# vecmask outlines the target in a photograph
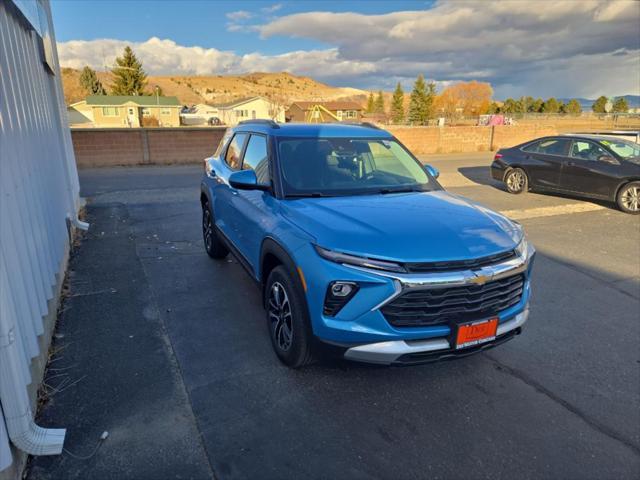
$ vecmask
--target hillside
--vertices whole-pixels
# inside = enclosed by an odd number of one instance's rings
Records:
[[[288,104],[296,100],[306,101],[321,100],[353,100],[365,104],[368,92],[352,88],[333,87],[316,81],[308,77],[298,76],[284,72],[280,73],[253,73],[244,75],[214,76],[148,76],[148,88],[151,93],[157,84],[166,96],[177,96],[181,103],[188,105],[200,103],[216,104],[231,101],[235,99],[249,96],[260,95],[271,98],[278,98],[279,102]],[[62,78],[66,103],[70,104],[84,99],[86,94],[79,83],[80,71],[69,68],[62,68]],[[110,72],[97,72],[99,78],[108,91],[111,78]]]

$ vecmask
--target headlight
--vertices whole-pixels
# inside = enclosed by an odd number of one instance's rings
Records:
[[[406,273],[406,269],[402,265],[398,263],[356,256],[333,251],[314,245],[317,252],[322,258],[341,264],[350,265],[384,271]]]

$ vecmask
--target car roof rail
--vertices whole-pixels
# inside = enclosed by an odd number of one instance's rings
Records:
[[[373,123],[369,122],[352,122],[346,121],[348,122],[341,122],[348,125],[350,125],[361,126],[375,129],[380,130],[382,129],[377,125]]]
[[[269,126],[273,128],[280,128],[279,124],[273,120],[267,119],[250,119],[248,120],[241,121],[237,124],[239,125],[252,124],[258,124],[265,125]]]

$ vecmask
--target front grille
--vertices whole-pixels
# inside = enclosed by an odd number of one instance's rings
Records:
[[[485,257],[467,260],[446,261],[434,262],[406,263],[405,267],[409,273],[425,273],[479,269],[479,268],[503,262],[513,258],[517,255],[514,250],[509,250],[501,253]]]
[[[518,303],[522,297],[524,286],[524,274],[519,274],[505,278],[488,282],[483,285],[470,285],[458,287],[432,289],[406,292],[381,308],[381,311],[388,322],[395,327],[407,327],[430,326],[441,324],[456,323],[480,319],[494,315]]]

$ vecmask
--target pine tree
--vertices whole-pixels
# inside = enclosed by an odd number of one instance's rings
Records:
[[[368,113],[374,113],[375,109],[375,100],[372,92],[370,92],[365,110],[367,114]]]
[[[410,97],[410,101],[408,119],[410,123],[421,125],[426,124],[427,120],[432,116],[433,110],[433,105],[435,97],[435,84],[433,83],[426,84],[424,77],[421,73],[416,80],[413,90]]]
[[[615,100],[613,104],[612,111],[616,113],[627,113],[629,109],[628,103],[624,97],[620,97]]]
[[[377,113],[383,114],[385,110],[384,100],[382,91],[378,91],[378,93],[376,99],[375,98],[374,112]]]
[[[89,95],[106,95],[106,92],[103,86],[97,77],[96,72],[88,66],[85,66],[83,69],[79,80],[80,84]]]
[[[395,90],[393,95],[391,107],[391,115],[393,123],[403,123],[405,115],[404,104],[404,93],[402,88],[400,82],[398,82]]]
[[[111,95],[144,95],[147,78],[141,64],[130,47],[126,46],[122,57],[115,58],[117,66],[112,69],[112,73],[114,78],[111,90]]]
[[[605,106],[607,104],[608,100],[606,96],[600,96],[592,105],[592,111],[595,113],[606,113]]]

